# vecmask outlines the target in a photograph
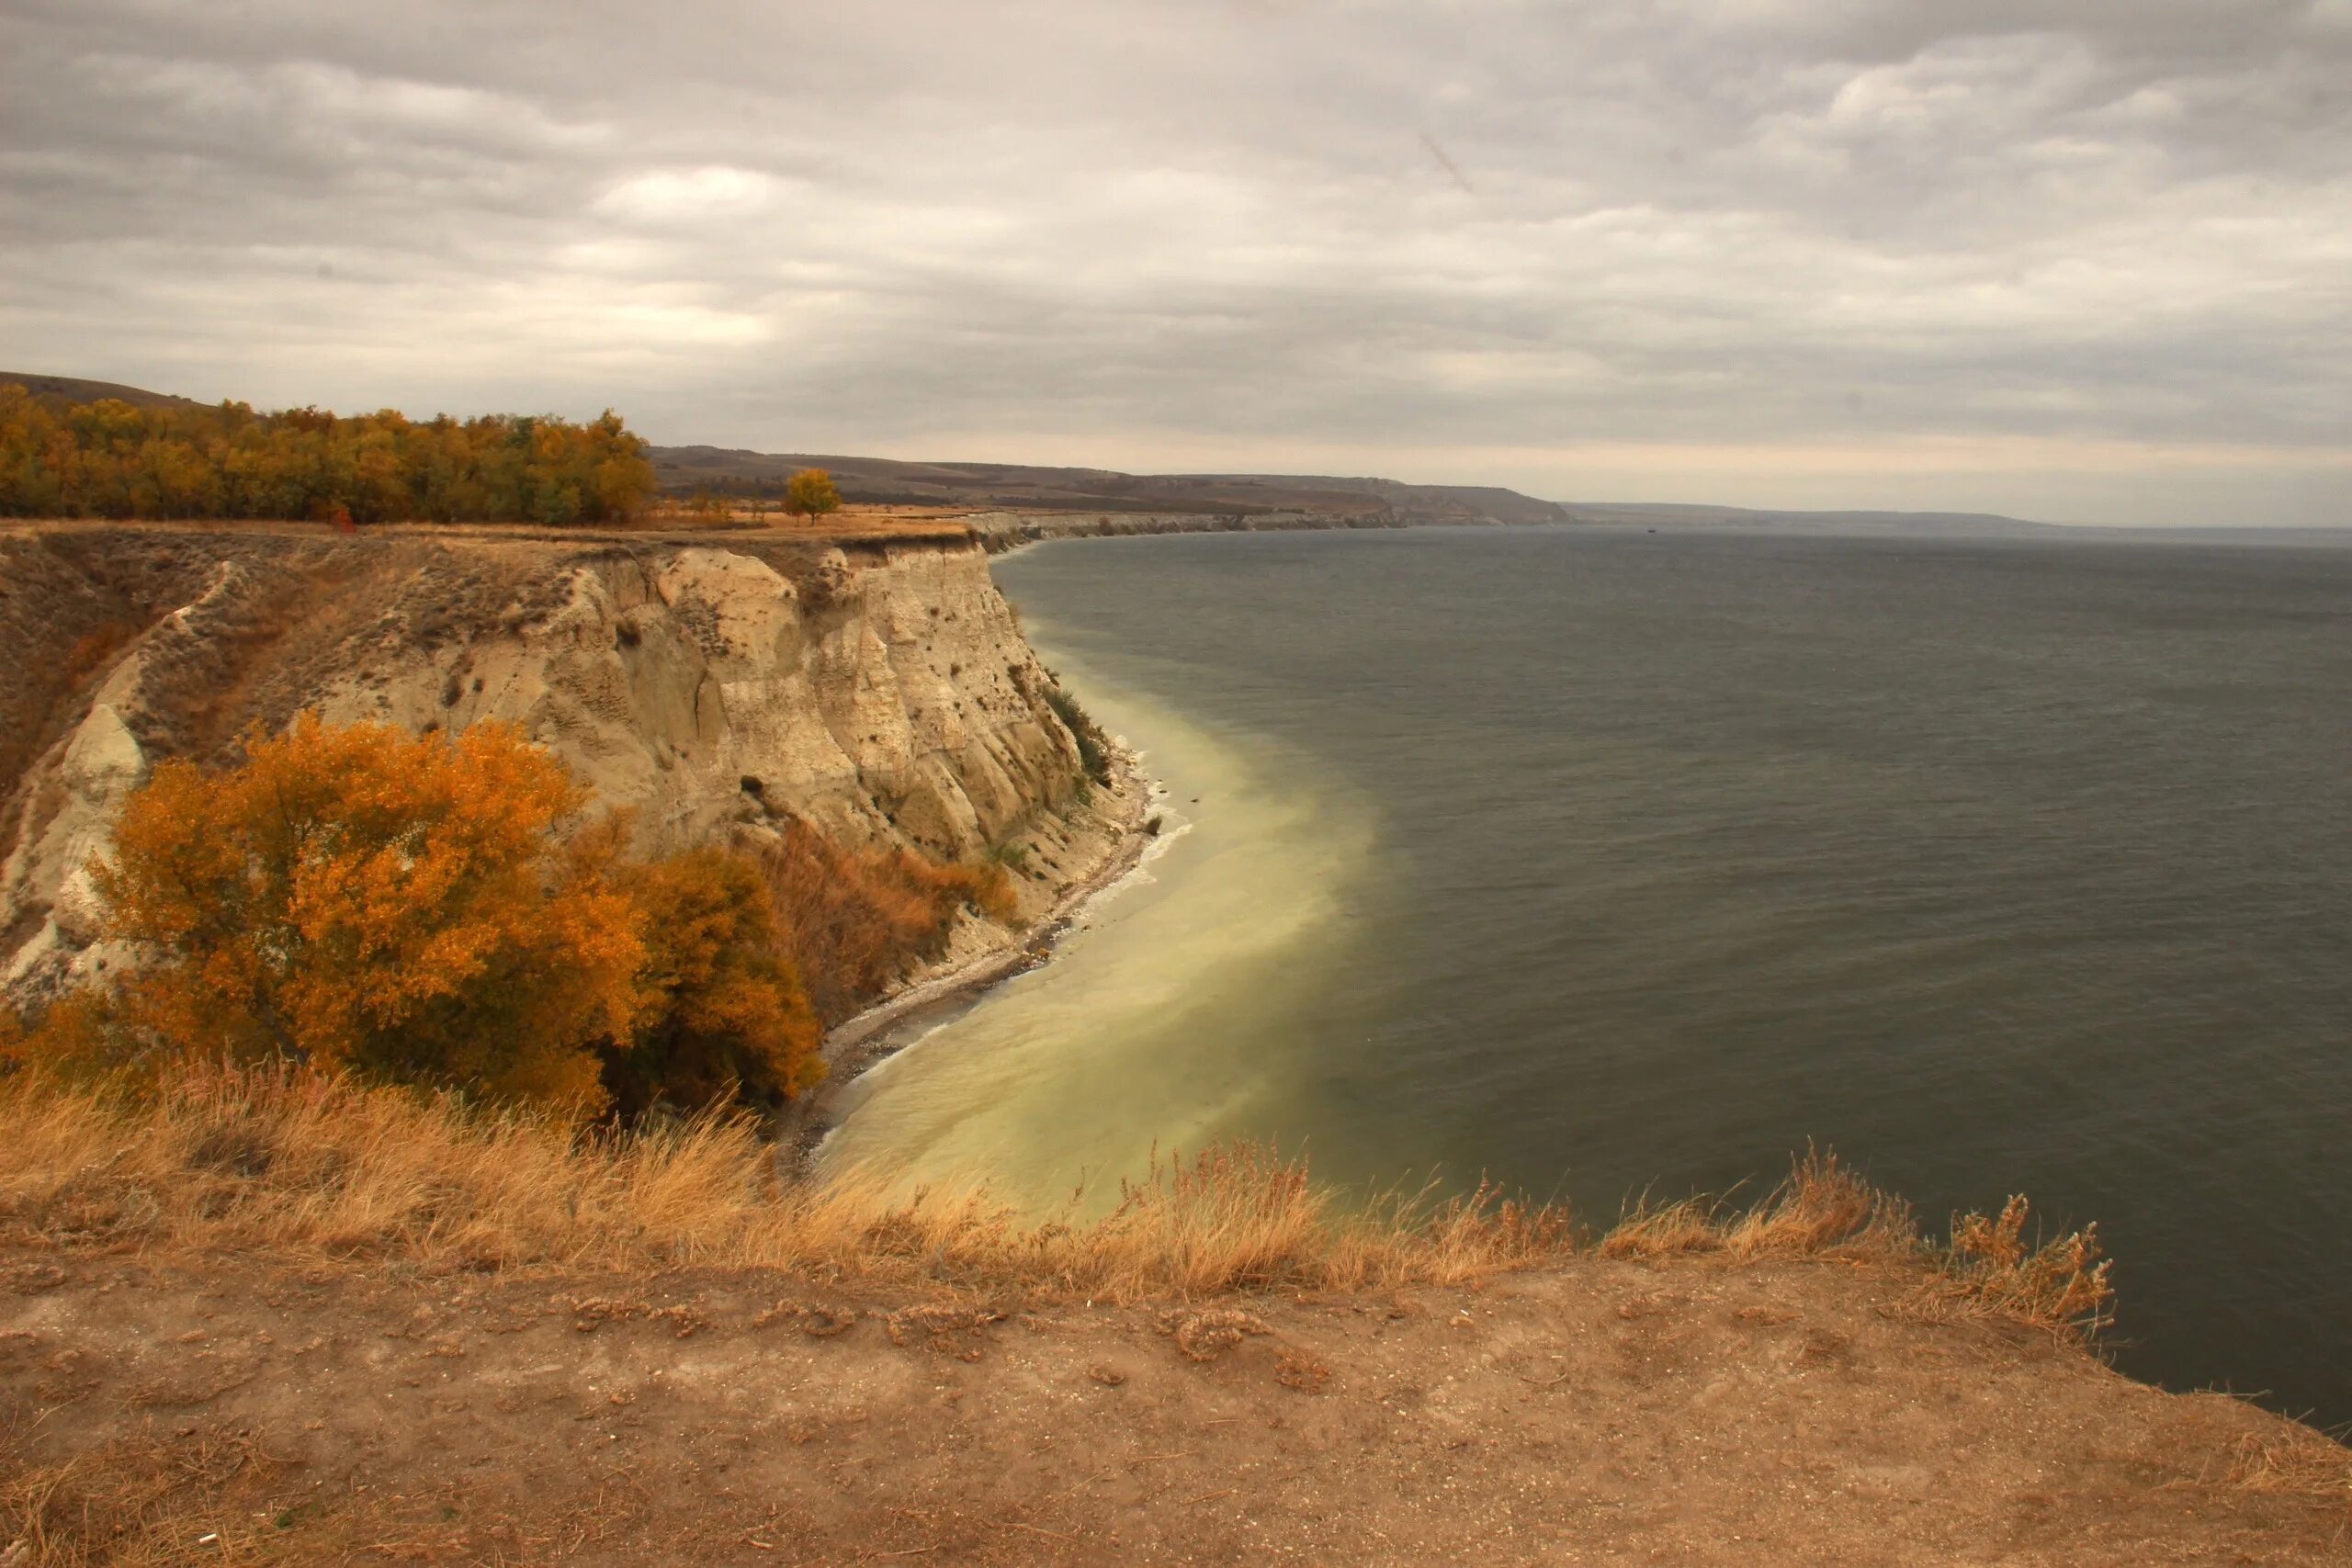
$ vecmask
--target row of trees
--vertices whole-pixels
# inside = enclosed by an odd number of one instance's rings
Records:
[[[543,415],[413,421],[392,410],[348,418],[310,408],[259,414],[246,405],[138,407],[114,399],[75,405],[36,396],[14,385],[0,387],[0,515],[60,517],[260,519],[610,524],[643,512],[655,493],[655,477],[642,443],[612,412],[582,424]]]

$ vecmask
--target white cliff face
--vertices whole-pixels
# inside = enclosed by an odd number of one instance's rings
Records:
[[[1064,832],[1082,780],[1077,743],[1043,699],[1049,683],[975,545],[924,543],[785,561],[789,574],[749,546],[650,545],[593,549],[497,545],[499,565],[529,591],[426,648],[372,628],[280,691],[334,723],[376,718],[418,730],[509,721],[560,756],[606,805],[632,808],[640,847],[652,852],[737,835],[756,840],[798,816],[843,846],[905,843],[945,858],[969,858],[1025,835]],[[151,763],[139,743],[141,651],[155,640],[200,635],[203,620],[182,612],[160,621],[106,680],[86,716],[15,785],[31,802],[0,886],[14,952],[0,954],[0,986],[59,976],[96,937],[99,912],[84,867],[105,846],[111,816]],[[257,716],[283,724],[291,710]]]
[[[204,617],[238,586],[239,569],[224,562],[214,570],[202,594],[153,625],[104,675],[85,715],[16,785],[23,796],[18,831],[0,866],[0,927],[18,939],[0,957],[0,997],[26,984],[83,976],[115,955],[100,939],[104,912],[92,873],[93,863],[109,853],[111,823],[123,800],[146,781],[152,762],[126,719],[150,700],[149,677],[154,663],[203,635]]]
[[[509,720],[561,756],[606,804],[634,807],[648,847],[701,841],[732,823],[792,811],[845,843],[899,840],[949,857],[976,855],[1069,798],[1080,773],[1076,743],[1041,700],[1046,679],[989,577],[979,550],[912,549],[854,565],[835,550],[801,588],[763,559],[718,547],[682,547],[648,558],[610,556],[571,565],[567,602],[545,623],[478,639],[447,658],[349,675],[321,696],[330,720],[383,717],[415,728]]]
[[[0,960],[0,990],[14,986],[26,977],[51,968],[77,975],[105,956],[99,953],[103,910],[90,867],[108,852],[108,826],[123,799],[147,779],[150,762],[114,705],[100,699],[64,743],[55,776],[63,802],[40,832],[17,847],[0,871],[0,887],[13,897],[46,890],[49,914],[17,950]]]

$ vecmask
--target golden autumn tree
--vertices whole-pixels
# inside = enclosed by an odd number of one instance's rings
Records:
[[[770,887],[755,864],[716,849],[702,847],[633,868],[627,885],[643,917],[646,960],[638,976],[639,1010],[630,1037],[608,1054],[605,1082],[624,1112],[636,1112],[662,1100],[691,1108],[730,1095],[769,1104],[797,1096],[820,1080],[825,1064],[817,1052],[823,1030],[792,966],[779,956]]]
[[[786,481],[785,510],[795,515],[820,515],[837,511],[842,503],[841,494],[827,470],[808,468],[795,473]]]
[[[413,736],[379,724],[330,727],[307,715],[283,736],[250,735],[243,764],[215,773],[167,761],[122,810],[111,861],[96,868],[113,936],[150,945],[159,956],[118,998],[118,1049],[305,1063],[391,1080],[461,1087],[493,1098],[594,1107],[602,1103],[597,1043],[630,1035],[641,1006],[635,978],[646,957],[639,911],[597,861],[563,852],[552,831],[584,806],[584,794],[557,761],[503,726],[480,726],[455,736]]]
[[[729,1096],[770,1105],[805,1091],[821,1078],[820,1028],[777,931],[770,882],[760,865],[709,847],[648,863],[629,859],[623,815],[580,820],[587,796],[557,760],[502,725],[421,738],[379,724],[333,728],[306,714],[285,735],[249,734],[241,764],[215,772],[167,761],[122,809],[111,860],[94,865],[112,937],[142,945],[153,959],[122,985],[68,993],[30,1027],[0,1013],[0,1062],[85,1068],[153,1067],[190,1057],[296,1064],[382,1081],[453,1088],[497,1100],[630,1115],[662,1102],[692,1109]]]

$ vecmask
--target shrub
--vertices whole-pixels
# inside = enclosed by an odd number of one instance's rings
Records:
[[[112,937],[145,945],[153,961],[112,990],[88,989],[61,998],[36,1024],[0,1027],[0,1056],[23,1066],[125,1072],[149,1081],[176,1062],[285,1063],[586,1115],[608,1108],[630,1114],[662,1100],[695,1108],[731,1094],[766,1104],[802,1091],[820,1077],[820,1027],[775,930],[774,897],[759,865],[708,848],[647,863],[625,857],[626,820],[611,814],[568,834],[586,798],[558,761],[500,725],[423,738],[375,724],[334,728],[306,715],[284,736],[249,735],[243,763],[213,773],[169,761],[124,805],[112,863],[93,865]]]
[[[1047,705],[1070,731],[1079,748],[1081,768],[1086,777],[1095,784],[1107,786],[1110,781],[1110,744],[1107,735],[1065,690],[1057,683],[1048,685],[1044,694]]]
[[[907,850],[847,852],[830,843],[807,824],[795,820],[781,845],[766,852],[763,863],[783,953],[802,977],[818,1014],[831,1024],[849,1016],[899,977],[910,963],[935,957],[943,951],[957,911],[968,907],[996,919],[1010,920],[1016,911],[1011,885],[1000,866],[941,864]]]
[[[628,1033],[638,1008],[634,977],[644,957],[635,908],[595,859],[559,853],[551,830],[579,812],[585,796],[556,761],[505,727],[481,726],[454,737],[413,737],[381,724],[333,728],[305,715],[283,736],[249,735],[242,765],[212,773],[167,760],[122,808],[112,861],[93,864],[111,937],[149,945],[157,960],[108,997],[85,996],[51,1014],[23,1045],[31,1055],[148,1067],[167,1057],[294,1061],[400,1081],[463,1086],[499,1098],[592,1104],[601,1101],[594,1042]]]

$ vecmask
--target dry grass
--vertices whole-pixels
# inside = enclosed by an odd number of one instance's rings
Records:
[[[401,1258],[440,1268],[581,1267],[630,1271],[683,1265],[763,1267],[826,1278],[1075,1293],[1120,1301],[1287,1286],[1327,1288],[1459,1281],[1568,1251],[1573,1242],[1564,1213],[1510,1203],[1489,1190],[1442,1203],[1398,1198],[1354,1207],[1309,1181],[1304,1166],[1251,1147],[1218,1148],[1193,1160],[1159,1163],[1099,1220],[1037,1222],[975,1189],[903,1192],[892,1181],[854,1175],[821,1183],[778,1181],[773,1152],[747,1117],[716,1112],[644,1134],[574,1135],[560,1121],[470,1111],[451,1100],[322,1077],[191,1068],[151,1096],[17,1076],[0,1088],[0,1216],[20,1238],[72,1247],[170,1253],[232,1248]]]
[[[574,1134],[562,1120],[471,1110],[452,1100],[311,1075],[189,1068],[151,1095],[20,1075],[0,1083],[0,1220],[20,1238],[74,1247],[172,1253],[236,1249],[401,1258],[435,1269],[499,1269],[545,1265],[628,1271],[691,1265],[769,1268],[816,1278],[1139,1301],[1278,1289],[1351,1290],[1461,1283],[1572,1256],[1589,1246],[1563,1206],[1518,1203],[1488,1185],[1450,1199],[1428,1191],[1350,1195],[1311,1180],[1305,1164],[1252,1145],[1224,1145],[1187,1159],[1158,1159],[1098,1218],[1027,1216],[975,1187],[913,1190],[874,1172],[815,1182],[779,1180],[774,1152],[747,1116],[717,1111],[639,1134]],[[2030,1248],[2019,1199],[1997,1219],[1962,1218],[1948,1249],[1923,1243],[1907,1210],[1824,1152],[1811,1152],[1765,1201],[1742,1211],[1694,1201],[1636,1211],[1596,1244],[1608,1258],[1714,1254],[1732,1261],[1830,1255],[1924,1266],[1919,1300],[1939,1313],[1996,1315],[2086,1339],[2103,1323],[2109,1290],[2089,1231]]]
[[[2291,1424],[2265,1423],[2261,1431],[2242,1437],[2233,1453],[2227,1478],[2231,1484],[2252,1493],[2296,1497],[2339,1512],[2347,1530],[2352,1530],[2352,1455],[2341,1442],[2314,1430]]]
[[[1905,1309],[1917,1315],[1943,1319],[1978,1315],[2027,1324],[2070,1342],[2089,1343],[2109,1322],[2113,1292],[2093,1225],[2037,1246],[2023,1239],[2030,1207],[2022,1196],[2013,1196],[1997,1217],[1973,1213],[1955,1217],[1950,1243],[1939,1246],[1922,1237],[1908,1205],[1873,1187],[1827,1151],[1808,1150],[1782,1184],[1758,1204],[1741,1211],[1697,1197],[1657,1205],[1643,1201],[1599,1243],[1604,1257],[1653,1258],[1686,1254],[1718,1253],[1736,1259],[1827,1255],[1927,1264],[1929,1271]]]
[[[126,1436],[58,1463],[17,1472],[0,1485],[0,1518],[7,1519],[13,1539],[0,1561],[9,1568],[76,1568],[101,1563],[152,1568],[202,1562],[250,1563],[294,1560],[274,1548],[273,1529],[257,1527],[249,1506],[255,1488],[281,1468],[249,1434],[208,1427],[192,1427],[169,1440],[144,1434]]]
[[[288,1485],[303,1469],[274,1455],[255,1434],[211,1421],[168,1432],[129,1432],[57,1462],[15,1468],[0,1485],[0,1568],[309,1568],[326,1562],[537,1563],[574,1561],[582,1548],[597,1544],[642,1510],[627,1487],[610,1487],[555,1503],[480,1495],[461,1486],[443,1483],[416,1495],[358,1488]],[[0,1464],[18,1447],[14,1432],[0,1439]]]

